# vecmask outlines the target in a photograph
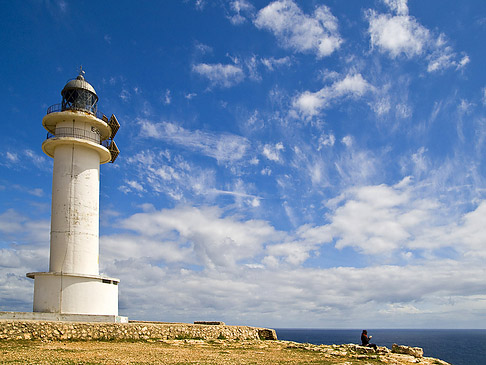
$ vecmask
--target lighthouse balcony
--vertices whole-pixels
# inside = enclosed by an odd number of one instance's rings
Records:
[[[99,131],[93,127],[89,130],[84,129],[80,128],[70,127],[59,127],[55,129],[55,134],[48,132],[47,135],[47,139],[64,137],[68,137],[81,139],[90,141],[95,143],[104,145],[101,140],[101,137]],[[108,148],[108,145],[104,146]]]
[[[98,111],[96,106],[91,105],[84,103],[74,103],[74,102],[68,105],[61,103],[55,104],[50,106],[47,110],[47,114],[69,110],[79,111],[86,112],[95,116],[99,119],[105,119],[106,117],[102,112]]]
[[[79,128],[71,127],[59,127],[55,129],[55,134],[48,132],[46,141],[43,145],[44,152],[46,152],[49,156],[53,157],[53,148],[49,149],[46,144],[49,140],[66,138],[69,139],[73,138],[78,139],[85,140],[95,144],[103,147],[108,150],[110,158],[102,161],[104,162],[102,163],[109,162],[113,163],[116,159],[120,152],[114,140],[112,139],[101,140],[100,132],[94,127],[89,130]]]

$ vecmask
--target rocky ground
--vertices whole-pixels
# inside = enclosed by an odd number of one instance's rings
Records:
[[[361,364],[427,364],[447,365],[446,362],[431,358],[392,353],[386,348],[381,348],[376,352],[372,349],[354,345],[335,345],[329,346],[304,344],[286,341],[259,341],[255,340],[241,341],[219,340],[169,340],[128,342],[124,341],[41,341],[37,340],[21,341],[0,341],[0,363],[59,364],[125,364],[134,363],[187,364],[340,364],[344,365]]]

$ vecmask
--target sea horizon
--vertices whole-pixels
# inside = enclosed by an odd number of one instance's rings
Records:
[[[455,365],[484,365],[484,355],[486,351],[486,329],[429,329],[403,328],[399,329],[383,328],[366,328],[371,337],[371,342],[391,349],[393,343],[414,347],[421,347],[424,351],[424,356],[437,358]],[[346,344],[351,343],[360,344],[361,331],[365,328],[355,329],[289,328],[275,328],[279,340],[286,340],[304,343],[310,343],[318,345]]]
[[[436,327],[432,328],[410,327],[353,327],[345,328],[323,327],[274,327],[270,326],[264,328],[283,329],[295,329],[312,330],[316,329],[317,330],[362,330],[364,329],[369,330],[478,330],[483,331],[481,330],[486,330],[486,326],[485,328],[444,328]]]

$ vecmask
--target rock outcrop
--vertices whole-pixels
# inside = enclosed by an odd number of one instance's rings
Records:
[[[392,353],[403,354],[409,355],[413,356],[417,358],[422,358],[423,356],[423,349],[418,347],[412,347],[394,344],[392,346]]]
[[[423,357],[423,350],[417,347],[399,346],[394,344],[394,351],[379,345],[375,351],[372,347],[367,347],[354,344],[332,345],[315,345],[303,343],[299,343],[288,341],[277,341],[281,343],[287,343],[287,348],[292,349],[298,349],[315,352],[319,352],[323,354],[323,358],[328,358],[333,359],[337,358],[348,359],[355,359],[361,361],[367,364],[371,361],[379,361],[379,363],[394,365],[407,365],[419,363],[425,365],[450,365],[449,363],[435,358]],[[351,364],[351,362],[345,362],[342,364]],[[402,352],[394,352],[396,351],[404,351]]]

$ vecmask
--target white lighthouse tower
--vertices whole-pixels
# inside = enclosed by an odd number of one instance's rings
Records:
[[[109,119],[97,110],[98,97],[94,88],[85,80],[81,69],[79,76],[66,84],[61,92],[63,103],[50,106],[42,122],[44,127],[48,132],[47,138],[42,145],[43,152],[54,159],[52,190],[52,199],[49,272],[28,273],[27,276],[34,279],[34,295],[33,312],[56,314],[60,320],[72,316],[95,316],[113,321],[124,321],[122,317],[118,317],[118,279],[99,275],[99,207],[100,165],[115,160],[119,151],[113,139],[120,126],[114,114]]]

